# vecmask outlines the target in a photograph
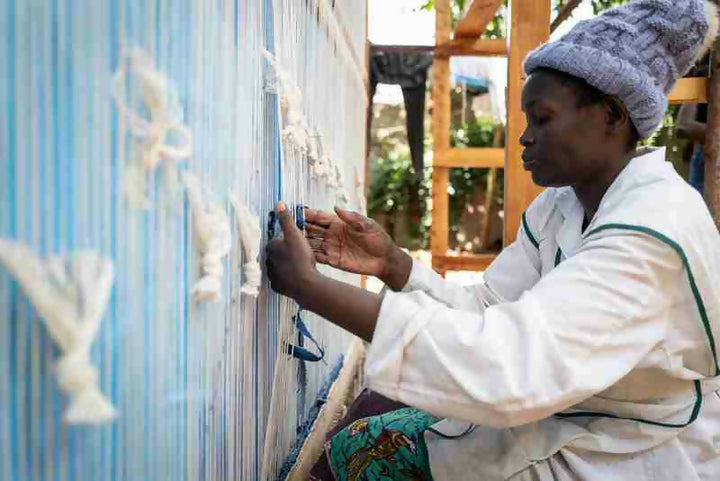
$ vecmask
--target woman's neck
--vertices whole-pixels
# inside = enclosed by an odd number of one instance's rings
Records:
[[[621,156],[619,156],[617,161],[608,163],[608,168],[596,173],[590,181],[573,186],[576,195],[585,211],[586,219],[590,222],[596,213],[603,198],[608,189],[633,158],[639,153],[636,149]]]

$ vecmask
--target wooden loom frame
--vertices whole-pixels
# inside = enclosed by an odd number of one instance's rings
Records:
[[[533,184],[531,177],[522,167],[520,137],[527,124],[520,108],[520,97],[525,78],[521,63],[529,52],[550,39],[550,33],[572,14],[581,0],[571,0],[563,6],[554,22],[550,24],[551,0],[510,0],[509,39],[482,39],[482,35],[504,0],[474,0],[456,27],[452,39],[450,0],[436,0],[436,47],[433,68],[433,100],[432,127],[434,143],[433,170],[431,247],[433,268],[443,275],[449,270],[481,271],[495,259],[495,254],[448,255],[449,239],[449,201],[447,193],[450,168],[505,168],[504,246],[513,243],[519,227],[522,213],[542,190]],[[450,148],[450,79],[449,62],[451,56],[508,56],[507,119],[505,149],[491,148]],[[708,78],[683,78],[669,97],[671,103],[706,103]]]

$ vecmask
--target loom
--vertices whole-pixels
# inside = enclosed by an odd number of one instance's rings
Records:
[[[267,239],[268,214],[277,200],[329,210],[335,204],[362,210],[367,96],[365,67],[366,3],[349,0],[56,0],[11,0],[0,3],[0,108],[0,480],[7,481],[283,480],[322,397],[340,370],[352,336],[272,293],[262,275],[260,257]],[[328,274],[357,285],[359,277],[328,270]]]

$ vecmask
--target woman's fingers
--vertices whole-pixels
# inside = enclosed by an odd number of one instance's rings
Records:
[[[316,251],[314,251],[316,262],[323,264],[329,265],[329,258],[327,254],[322,252]]]
[[[324,242],[323,239],[319,238],[308,238],[308,241],[313,251],[320,251],[324,252],[324,248],[323,246]]]
[[[306,224],[306,236],[309,238],[315,238],[324,239],[327,229],[313,224]]]
[[[336,215],[332,213],[308,208],[305,211],[305,221],[308,228],[310,225],[314,225],[322,227],[327,227],[331,224],[333,220],[337,219]]]

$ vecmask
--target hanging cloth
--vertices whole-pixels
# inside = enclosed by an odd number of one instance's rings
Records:
[[[432,65],[433,57],[431,53],[386,52],[375,50],[371,53],[370,66],[370,98],[374,97],[376,89],[378,83],[399,85],[402,89],[406,113],[407,134],[413,167],[417,175],[422,175],[423,168],[425,99],[428,69]],[[368,120],[368,128],[372,120]]]

